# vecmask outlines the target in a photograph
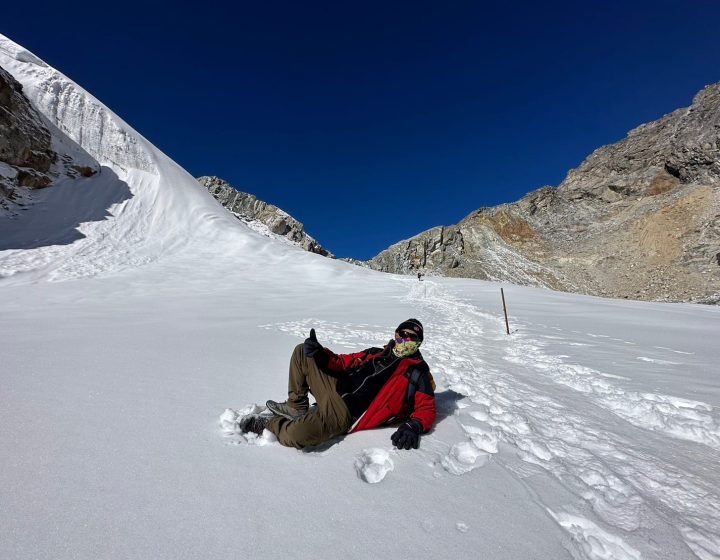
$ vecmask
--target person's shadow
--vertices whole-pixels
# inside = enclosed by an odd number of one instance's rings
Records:
[[[435,394],[436,409],[437,415],[435,425],[428,433],[432,433],[436,425],[450,416],[458,409],[457,403],[466,396],[455,391],[448,389]],[[328,451],[329,449],[342,442],[348,434],[344,434],[336,437],[316,446],[309,446],[300,450],[305,453],[322,453]],[[383,427],[392,426],[390,425],[384,425]],[[399,421],[397,425],[402,424]]]
[[[438,423],[450,416],[458,409],[458,401],[462,400],[466,396],[450,389],[442,391],[435,394],[437,416],[436,423]]]

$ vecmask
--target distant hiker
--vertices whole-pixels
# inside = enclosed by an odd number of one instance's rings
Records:
[[[419,281],[422,281],[423,274],[420,272],[418,272],[417,277]]]
[[[400,449],[418,448],[421,434],[426,432],[433,426],[436,416],[434,389],[435,385],[428,367],[419,350],[423,340],[423,325],[416,319],[409,319],[398,326],[391,341],[383,348],[371,348],[354,354],[336,354],[319,344],[313,328],[304,343],[297,346],[291,357],[289,371],[288,398],[286,402],[267,401],[267,407],[275,416],[250,415],[238,421],[241,431],[260,435],[265,428],[275,434],[282,445],[301,448],[320,444],[338,435],[381,426],[396,421],[403,422],[391,437],[393,444]],[[316,400],[316,406],[309,408],[308,391]]]

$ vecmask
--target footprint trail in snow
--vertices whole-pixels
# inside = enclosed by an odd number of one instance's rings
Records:
[[[440,284],[427,280],[422,283],[402,279],[408,290],[406,298],[426,325],[427,335],[422,347],[438,385],[438,394],[447,389],[463,396],[445,422],[455,419],[463,436],[457,441],[443,441],[434,433],[427,434],[417,455],[424,459],[433,454],[432,466],[452,475],[466,476],[494,460],[525,484],[538,503],[573,539],[579,556],[591,559],[684,558],[720,559],[720,497],[717,487],[703,475],[711,465],[696,465],[690,458],[694,445],[720,451],[720,431],[717,413],[706,403],[655,393],[627,391],[619,384],[628,378],[569,361],[568,356],[546,352],[547,342],[588,347],[600,343],[634,346],[633,342],[607,336],[559,329],[515,322],[519,329],[508,338],[501,314],[490,314],[455,296]],[[387,325],[341,323],[311,319],[260,326],[266,329],[284,331],[302,339],[312,326],[323,333],[323,343],[330,347],[356,349],[382,345],[388,338]],[[354,460],[358,477],[369,483],[378,483],[395,468],[386,449],[367,449]],[[570,503],[543,503],[543,490],[532,486],[543,472],[574,497]],[[686,448],[689,452],[659,456],[657,449]],[[638,356],[638,362],[670,364],[671,360]],[[656,347],[677,356],[686,352]],[[586,342],[577,342],[578,334],[585,337]]]
[[[470,471],[490,455],[524,480],[531,481],[532,466],[539,467],[577,496],[575,503],[560,508],[545,506],[550,515],[567,531],[587,558],[639,558],[666,557],[669,551],[674,558],[720,558],[720,496],[716,487],[701,475],[708,466],[698,465],[695,476],[693,460],[680,461],[677,455],[658,456],[656,449],[702,446],[720,450],[720,432],[717,413],[707,404],[666,395],[627,391],[612,382],[623,377],[601,372],[580,364],[567,363],[564,357],[545,353],[540,336],[534,338],[523,333],[538,332],[538,326],[520,325],[519,333],[506,337],[502,316],[486,313],[454,296],[437,283],[401,280],[409,285],[408,302],[420,308],[432,330],[423,346],[437,380],[444,386],[466,396],[455,416],[468,439],[453,444],[449,453],[441,461],[444,468],[455,475]],[[507,445],[514,453],[498,453],[498,446]],[[658,543],[658,534],[676,537]],[[637,445],[646,439],[655,442],[651,445]],[[516,465],[518,457],[526,466]],[[688,548],[677,545],[681,539]]]

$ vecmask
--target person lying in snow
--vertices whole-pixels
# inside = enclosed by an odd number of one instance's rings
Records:
[[[338,435],[381,426],[399,420],[403,422],[391,437],[393,444],[400,449],[418,448],[421,434],[428,431],[435,423],[436,409],[434,393],[435,385],[428,366],[419,351],[423,338],[423,325],[416,319],[409,319],[398,326],[392,340],[383,348],[371,348],[354,354],[336,354],[319,344],[313,328],[304,343],[297,346],[291,357],[289,371],[288,398],[286,402],[267,401],[267,406],[274,416],[251,415],[239,420],[239,427],[243,433],[252,432],[260,436],[265,428],[275,434],[282,445],[300,448],[321,444]],[[316,398],[317,405],[309,408],[308,391]]]

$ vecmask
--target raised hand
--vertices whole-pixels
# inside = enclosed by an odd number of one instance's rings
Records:
[[[318,352],[322,351],[323,347],[318,341],[316,335],[314,328],[310,330],[310,335],[305,341],[303,347],[303,352],[306,357],[314,357]]]

